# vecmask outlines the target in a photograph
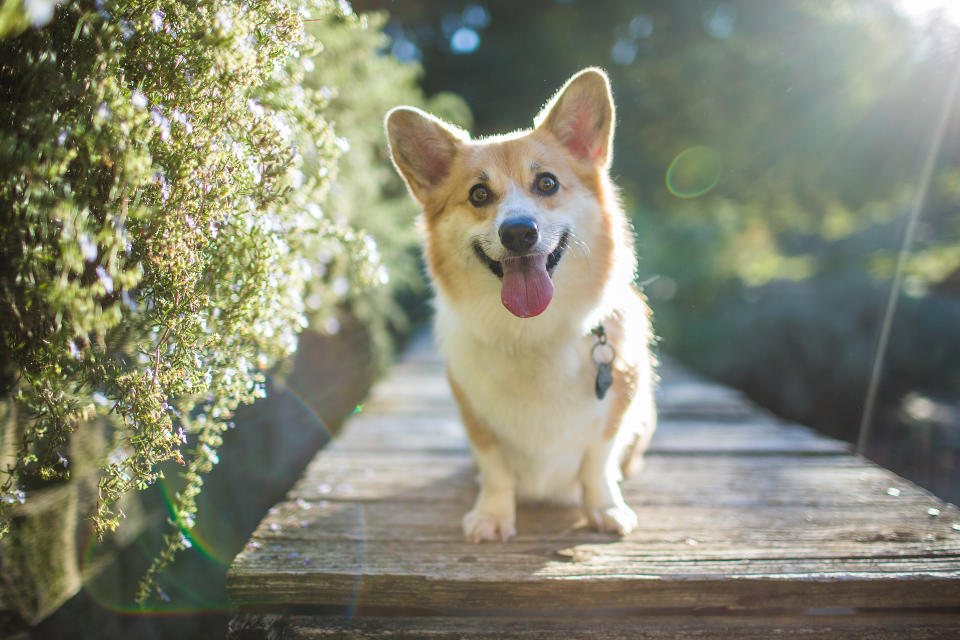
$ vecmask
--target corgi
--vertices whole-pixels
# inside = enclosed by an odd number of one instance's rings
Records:
[[[608,174],[612,155],[614,107],[608,76],[600,69],[588,68],[571,77],[536,117],[532,129],[474,140],[466,132],[416,108],[400,106],[388,112],[385,123],[392,161],[421,209],[425,259],[435,295],[435,332],[452,392],[468,435],[481,486],[474,506],[462,519],[462,530],[468,542],[505,541],[515,535],[517,500],[570,502],[578,497],[588,520],[597,530],[624,536],[639,524],[635,512],[625,503],[619,485],[624,473],[638,464],[655,427],[650,314],[644,298],[634,286],[635,258],[631,229]]]

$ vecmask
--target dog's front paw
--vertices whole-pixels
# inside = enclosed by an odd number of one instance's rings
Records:
[[[471,543],[478,543],[486,541],[498,541],[505,542],[516,533],[515,526],[515,518],[513,514],[494,514],[474,508],[463,517],[462,523],[463,531],[467,541]]]
[[[614,533],[620,536],[625,536],[638,526],[638,518],[634,511],[625,505],[615,505],[603,508],[586,509],[586,514],[593,525],[598,531]]]

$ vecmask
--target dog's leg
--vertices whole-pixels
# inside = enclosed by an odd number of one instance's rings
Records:
[[[580,467],[579,478],[582,489],[582,500],[585,513],[590,521],[599,531],[612,532],[622,536],[633,530],[638,524],[637,516],[625,503],[618,483],[621,478],[619,454],[623,446],[617,446],[617,438],[601,437],[588,448]]]
[[[639,358],[626,358],[616,370],[610,394],[612,402],[603,432],[586,450],[579,472],[584,510],[591,523],[599,530],[625,535],[637,526],[638,518],[623,500],[619,482],[628,471],[636,470],[642,463],[642,457],[656,424],[656,417],[652,394],[649,356],[645,341]],[[625,345],[622,319],[614,318],[606,322],[607,331],[613,344]]]
[[[462,524],[465,537],[471,544],[490,540],[506,541],[515,534],[515,499],[514,478],[504,459],[495,435],[474,412],[464,393],[448,370],[447,376],[454,398],[458,405],[480,475],[481,488],[473,509],[463,517]]]
[[[464,516],[462,522],[463,532],[468,542],[475,543],[500,540],[504,542],[515,534],[515,500],[514,479],[504,461],[499,448],[495,446],[482,450],[475,446],[474,455],[480,474],[481,488],[473,509]]]
[[[637,422],[641,425],[633,435],[632,439],[620,457],[620,466],[622,477],[627,478],[638,473],[644,467],[644,454],[648,446],[656,426],[657,419],[651,400],[641,412],[642,417],[634,417],[629,414],[623,419],[629,423]]]

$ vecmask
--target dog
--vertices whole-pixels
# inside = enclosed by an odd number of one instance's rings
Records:
[[[637,467],[655,427],[650,313],[642,294],[634,287],[635,259],[631,229],[609,176],[614,128],[614,106],[608,76],[600,69],[588,68],[572,76],[534,119],[534,128],[472,141],[468,133],[414,107],[400,106],[388,112],[385,123],[392,161],[422,210],[425,261],[435,294],[435,330],[450,386],[466,429],[479,475],[480,489],[474,506],[461,520],[468,542],[505,541],[516,534],[516,501],[569,501],[578,495],[588,520],[599,531],[625,535],[639,524],[635,512],[625,503],[619,485],[624,473]]]

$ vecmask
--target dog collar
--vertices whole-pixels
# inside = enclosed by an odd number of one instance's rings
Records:
[[[603,400],[613,381],[613,363],[616,357],[616,352],[613,346],[608,343],[605,329],[602,324],[598,324],[591,332],[597,340],[591,351],[591,358],[597,369],[597,374],[595,380],[595,394],[599,400]]]

